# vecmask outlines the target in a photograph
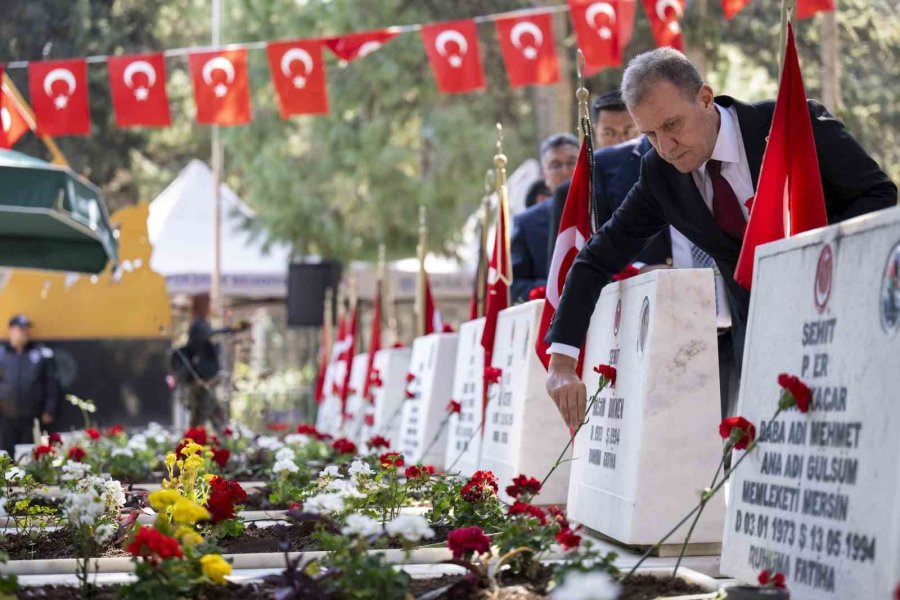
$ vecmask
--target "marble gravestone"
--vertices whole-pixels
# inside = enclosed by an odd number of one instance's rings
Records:
[[[338,379],[338,374],[344,372],[344,364],[333,361],[327,365],[323,388],[323,398],[317,409],[315,427],[319,432],[334,436],[338,434],[340,427],[340,397]]]
[[[367,402],[362,397],[368,363],[368,353],[361,353],[354,356],[352,361],[346,407],[347,417],[341,431],[342,436],[348,438],[359,446],[367,406]]]
[[[604,287],[587,331],[583,379],[590,399],[598,387],[599,375],[592,369],[599,364],[610,364],[618,369],[615,387],[605,387],[591,409],[589,420],[575,438],[568,504],[570,519],[626,545],[653,545],[699,502],[699,492],[709,485],[722,457],[722,442],[717,432],[721,417],[713,270],[707,269],[653,271]],[[709,502],[691,538],[691,543],[721,543],[725,504],[720,494]],[[685,525],[668,540],[667,544],[683,543],[687,530]]]
[[[757,425],[759,445],[737,468],[732,479],[721,566],[722,573],[753,582],[762,568],[784,573],[793,600],[893,599],[900,577],[900,401],[900,208],[893,208],[761,247],[757,250],[738,413]],[[809,413],[791,409],[772,420],[781,393],[776,378],[782,371],[800,377],[813,391]]]
[[[535,342],[544,300],[535,300],[504,310],[499,314],[491,365],[502,370],[500,383],[491,385],[488,394],[485,430],[482,446],[480,468],[492,470],[499,479],[500,498],[508,503],[512,500],[504,491],[516,475],[523,474],[541,480],[553,466],[569,440],[569,431],[545,389],[546,372],[535,351]],[[547,482],[535,500],[537,504],[562,504],[566,501],[570,468],[569,463],[564,463]]]
[[[446,471],[458,472],[464,476],[471,476],[479,467],[481,445],[482,399],[484,364],[484,353],[481,341],[485,321],[484,317],[463,323],[459,327],[459,346],[456,358],[452,399],[459,401],[462,406],[461,413],[451,416],[448,428],[447,447],[444,467]]]
[[[371,425],[364,423],[360,438],[363,443],[376,434],[381,435],[389,440],[392,448],[398,447],[402,407],[405,398],[406,374],[408,372],[411,352],[410,348],[392,348],[379,350],[375,355],[373,366],[383,382],[381,386],[373,386],[370,390],[374,400],[366,409],[366,414],[372,416]]]
[[[452,367],[456,361],[458,333],[437,333],[416,338],[413,344],[409,370],[414,378],[407,385],[408,396],[403,405],[399,438],[397,450],[403,454],[408,465],[418,463],[439,466],[443,465],[446,448],[446,427],[442,431],[441,426],[447,414],[446,407],[451,398],[454,374]]]

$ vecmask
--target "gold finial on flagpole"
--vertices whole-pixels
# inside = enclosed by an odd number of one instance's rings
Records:
[[[497,133],[497,138],[496,145],[497,153],[494,157],[494,161],[496,169],[495,171],[496,189],[499,191],[501,187],[506,185],[506,168],[508,160],[506,156],[503,152],[502,144],[503,142],[503,131],[501,123],[496,123]]]
[[[578,106],[578,128],[579,141],[583,141],[584,135],[582,124],[585,119],[589,118],[589,92],[584,83],[585,56],[579,48],[577,51],[576,64],[578,84],[575,94]]]

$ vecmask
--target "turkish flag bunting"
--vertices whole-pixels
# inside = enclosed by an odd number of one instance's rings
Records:
[[[347,412],[347,400],[349,394],[352,362],[354,357],[356,344],[356,338],[358,326],[358,309],[354,307],[349,327],[346,332],[342,354],[340,358],[344,365],[343,378],[340,394],[341,418],[343,424],[349,416]]]
[[[607,67],[621,66],[622,54],[621,50],[624,45],[620,39],[621,28],[619,0],[594,1],[586,0],[569,0],[569,9],[578,45],[585,57],[584,76],[590,76]],[[633,26],[633,5],[631,15]]]
[[[375,356],[377,352],[381,349],[381,323],[382,283],[380,279],[376,282],[376,295],[375,293],[371,330],[367,358],[367,367],[362,397],[370,402],[374,404],[374,397],[371,392],[372,385],[373,381],[378,377],[374,366]]]
[[[286,119],[293,115],[308,114],[325,114],[329,111],[326,82],[326,71],[322,53],[322,43],[317,40],[299,40],[295,41],[271,43],[267,44],[267,54],[271,74],[277,94],[279,108],[282,119]]]
[[[559,71],[552,25],[552,14],[546,13],[532,15],[528,17],[517,17],[501,19],[496,22],[496,26],[506,70],[512,87],[553,84],[559,81]]]
[[[398,35],[397,31],[392,31],[388,29],[384,29],[355,33],[340,36],[325,38],[321,41],[342,61],[349,62],[366,56],[381,48],[384,44]]]
[[[680,51],[684,51],[683,36],[680,20],[683,16],[686,0],[643,0],[643,5],[651,25],[653,35],[658,47],[670,46]]]
[[[325,386],[326,375],[330,360],[330,346],[331,324],[330,319],[325,319],[322,326],[319,353],[319,362],[314,393],[314,398],[317,405],[322,403],[326,394]]]
[[[197,122],[203,124],[234,125],[247,124],[251,119],[251,111],[246,52],[245,49],[193,53],[189,55],[189,66],[194,88],[194,94],[197,111]]]
[[[757,246],[785,237],[785,213],[789,214],[790,236],[827,225],[825,202],[808,105],[794,41],[793,30],[789,24],[784,64],[772,122],[763,158],[757,187],[734,278],[743,287],[750,289],[752,281],[754,257]]]
[[[582,144],[565,202],[553,253],[547,281],[545,301],[535,345],[536,354],[547,369],[550,357],[547,353],[549,346],[545,340],[560,300],[565,282],[574,260],[591,235],[590,205],[591,191],[591,158],[590,146],[585,140]],[[577,368],[579,376],[581,374],[584,352],[581,352]]]
[[[113,105],[118,127],[141,126],[167,126],[171,124],[169,105],[165,84],[166,76],[164,55],[162,53],[123,56],[113,56],[108,59],[108,73]]]
[[[743,8],[749,4],[751,0],[722,0],[723,12],[726,20],[732,20]]]
[[[797,16],[800,20],[810,18],[819,12],[830,12],[835,10],[835,4],[834,0],[797,0]]]
[[[13,147],[16,143],[30,128],[29,123],[23,114],[22,110],[17,101],[7,89],[5,83],[0,90],[0,124],[2,124],[2,130],[0,130],[0,148],[9,149]],[[0,78],[1,80],[3,71],[0,67]]]
[[[35,62],[29,63],[28,72],[31,103],[35,114],[37,134],[42,135],[58,136],[65,135],[88,135],[90,131],[90,122],[87,85],[86,64],[84,59]]]
[[[482,89],[485,85],[477,36],[477,28],[475,22],[470,19],[422,26],[421,37],[439,89],[443,93],[464,93]]]

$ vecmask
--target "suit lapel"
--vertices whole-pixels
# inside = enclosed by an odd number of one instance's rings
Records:
[[[757,107],[736,100],[728,96],[718,96],[715,101],[720,105],[726,107],[734,106],[736,112],[753,185],[755,192],[761,168],[761,164],[767,141],[768,131],[771,124],[771,118],[762,113]]]

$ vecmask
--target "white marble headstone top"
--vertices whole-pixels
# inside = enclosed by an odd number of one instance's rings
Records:
[[[344,423],[341,432],[343,436],[348,438],[358,445],[362,442],[361,438],[368,402],[362,398],[368,364],[368,353],[362,353],[354,356],[352,361],[348,395],[346,408],[348,416]]]

